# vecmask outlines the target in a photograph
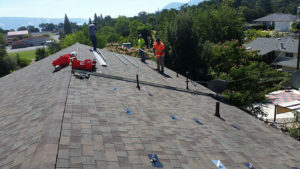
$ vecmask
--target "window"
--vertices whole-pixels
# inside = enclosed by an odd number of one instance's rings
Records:
[[[292,58],[293,57],[293,53],[285,53],[286,58],[287,57],[291,57]]]

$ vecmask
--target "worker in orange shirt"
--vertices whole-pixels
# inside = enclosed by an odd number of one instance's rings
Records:
[[[154,55],[156,56],[157,68],[157,70],[161,72],[163,75],[164,71],[164,63],[165,51],[165,47],[163,43],[161,42],[159,38],[157,38],[156,41],[156,43],[154,43],[153,48]]]

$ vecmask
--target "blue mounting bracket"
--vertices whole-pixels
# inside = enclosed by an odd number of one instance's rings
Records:
[[[163,168],[163,166],[158,157],[157,154],[148,154],[148,157],[153,166],[154,167],[159,168]]]
[[[250,169],[255,169],[255,168],[252,163],[247,162],[245,163],[244,163],[246,167],[248,167]]]
[[[220,160],[212,160],[212,161],[218,168],[219,169],[227,169],[222,163]]]
[[[202,123],[196,118],[193,119],[197,124],[202,125],[204,124]]]
[[[235,125],[232,124],[231,126],[236,129],[238,130],[242,130],[240,128]]]
[[[129,108],[125,108],[125,112],[130,115],[134,114],[133,113]]]
[[[177,121],[178,120],[175,116],[171,114],[172,115],[169,115],[172,119],[173,120]]]

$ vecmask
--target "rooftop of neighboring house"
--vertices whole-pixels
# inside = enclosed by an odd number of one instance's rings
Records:
[[[23,31],[19,31],[9,32],[8,31],[7,36],[15,36],[28,35],[29,34],[27,30]]]
[[[252,50],[256,51],[257,49],[259,55],[265,55],[273,51],[283,52],[290,53],[298,53],[298,41],[300,40],[291,37],[281,38],[263,38],[259,37],[249,43],[244,45],[248,50]]]
[[[18,41],[12,42],[12,45],[22,45],[26,44],[24,41],[20,40]]]
[[[90,47],[80,44],[76,44],[57,53],[0,79],[0,168],[46,169],[51,168],[81,168],[152,169],[153,167],[148,155],[156,153],[164,168],[181,169],[179,168],[206,169],[217,168],[213,160],[220,160],[223,165],[228,168],[247,168],[251,162],[255,168],[285,169],[295,167],[300,167],[300,143],[296,140],[235,107],[224,103],[220,103],[220,112],[223,120],[215,116],[216,100],[205,94],[214,94],[209,89],[200,85],[196,86],[190,85],[190,90],[196,90],[204,94],[192,94],[184,90],[177,91],[173,89],[186,87],[186,78],[169,69],[165,69],[166,77],[155,71],[156,64],[148,59],[146,65],[137,58],[128,57],[131,62],[127,60],[122,56],[110,52],[105,49],[100,50],[106,59],[107,67],[97,66],[97,73],[101,73],[109,76],[100,77],[91,75],[89,79],[79,79],[73,76],[69,66],[57,72],[53,72],[52,61],[62,55],[76,51],[79,60],[90,59],[95,59]],[[137,89],[137,84],[124,79],[136,79],[136,74],[140,75],[138,80],[159,84],[155,87],[144,84],[140,84],[141,91]],[[117,76],[123,78],[110,78]]]
[[[272,21],[277,22],[290,22],[295,21],[297,20],[297,16],[295,15],[280,13],[273,13],[275,14],[271,14],[261,18],[259,18],[253,21],[256,22],[274,22]]]

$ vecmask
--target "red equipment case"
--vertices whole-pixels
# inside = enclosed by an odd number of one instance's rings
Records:
[[[91,71],[95,71],[96,61],[93,60],[93,62],[91,59],[87,59],[84,61],[80,61],[75,58],[72,61],[72,67],[73,69],[77,69]]]
[[[61,56],[52,62],[52,64],[55,68],[57,66],[64,67],[69,65],[70,61],[71,54],[66,54],[62,56]]]

